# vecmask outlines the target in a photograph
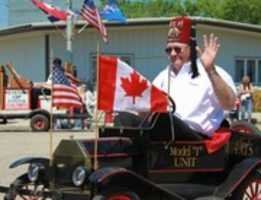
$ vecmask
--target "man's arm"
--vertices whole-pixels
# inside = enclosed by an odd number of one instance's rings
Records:
[[[204,44],[204,49],[202,52],[200,49],[201,56],[200,58],[203,65],[208,75],[213,87],[215,93],[220,104],[223,108],[224,109],[228,110],[233,108],[236,99],[236,95],[232,89],[217,72],[215,68],[214,61],[218,52],[220,45],[218,42],[218,38],[212,34],[210,34],[209,38],[205,35],[203,36]]]
[[[211,70],[207,71],[207,73],[211,82],[215,93],[219,102],[223,109],[228,110],[233,109],[235,104],[236,99],[236,95],[232,89],[221,77],[217,72],[214,67]]]

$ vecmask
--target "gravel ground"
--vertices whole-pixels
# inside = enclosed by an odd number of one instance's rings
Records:
[[[21,174],[26,170],[25,166],[12,169],[7,168],[11,162],[17,159],[30,156],[42,156],[49,157],[49,149],[50,133],[46,132],[40,133],[35,133],[30,131],[29,126],[29,120],[14,120],[5,125],[0,124],[0,134],[1,138],[0,143],[0,180],[0,185],[6,186],[14,180],[17,176]],[[79,138],[90,138],[95,136],[94,132],[87,131],[79,132],[69,132],[57,131],[53,133],[53,148],[54,150],[61,139],[69,139],[70,137]],[[259,120],[257,126],[261,131],[261,113],[254,116]],[[2,196],[0,193],[0,199]]]

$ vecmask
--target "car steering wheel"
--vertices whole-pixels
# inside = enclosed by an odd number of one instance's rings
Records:
[[[168,98],[170,102],[170,111],[171,113],[175,113],[176,109],[176,105],[174,101],[171,96],[168,96]]]

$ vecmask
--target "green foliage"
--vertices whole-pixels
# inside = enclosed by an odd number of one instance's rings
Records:
[[[195,15],[199,16],[208,17],[221,18],[223,17],[224,1],[225,0],[197,0],[198,13]]]
[[[121,0],[119,3],[122,10],[128,18],[145,17],[153,17],[172,16],[174,12],[175,14],[174,7],[174,3],[173,3],[170,1],[161,2],[163,1],[161,0],[156,0],[147,2],[133,2],[131,3],[127,1]]]
[[[197,16],[210,17],[248,23],[257,24],[261,24],[261,0],[145,0],[141,1],[125,0],[118,0],[119,5],[124,14],[129,18],[146,17],[165,17],[181,15]],[[101,0],[102,4],[107,0]]]
[[[224,13],[223,18],[228,20],[244,22],[255,24],[260,24],[261,22],[261,14],[260,10],[261,6],[261,1],[259,0],[226,0],[224,7]]]

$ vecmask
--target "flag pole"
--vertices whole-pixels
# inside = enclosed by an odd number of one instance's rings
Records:
[[[170,123],[171,127],[170,126],[171,130],[171,134],[172,140],[169,142],[174,141],[175,141],[175,136],[174,125],[174,121],[172,115],[171,111],[170,113],[169,111],[168,114],[170,119]],[[171,68],[169,65],[168,70],[168,84],[167,88],[168,86],[167,90],[168,96],[170,96],[170,92],[171,82],[170,84],[171,78]],[[170,102],[169,104],[169,109],[170,107]]]
[[[98,118],[98,105],[97,100],[98,96],[97,96],[99,92],[99,59],[100,49],[99,40],[97,43],[97,47],[96,64],[96,102],[95,119],[95,135],[94,152],[94,170],[97,170],[98,168],[98,143],[99,135]]]
[[[51,65],[51,61],[49,64],[50,69],[51,81],[51,89],[50,94],[51,92],[50,99],[51,97],[50,102],[50,120],[49,137],[49,152],[50,166],[52,166],[53,157],[52,153],[53,155],[53,67]],[[51,52],[51,57],[53,57],[53,52]]]
[[[67,56],[69,57],[67,57],[69,64],[72,64],[73,57],[72,48],[72,44],[73,32],[72,30],[74,25],[73,24],[73,19],[71,15],[69,15],[68,17],[67,15],[66,26],[66,44]],[[67,0],[67,7],[68,13],[72,8],[72,2],[71,0]]]
[[[79,34],[86,29],[86,27],[90,24],[86,22],[85,25],[81,26],[83,27],[78,31],[78,35]]]
[[[66,49],[67,57],[66,55],[68,67],[73,64],[73,52],[72,47],[73,33],[73,29],[74,23],[72,15],[68,15],[66,19]],[[67,0],[67,10],[69,13],[72,8],[72,0]],[[71,117],[73,111],[74,113],[74,109],[71,113],[71,109],[69,112],[69,120],[71,120]]]

